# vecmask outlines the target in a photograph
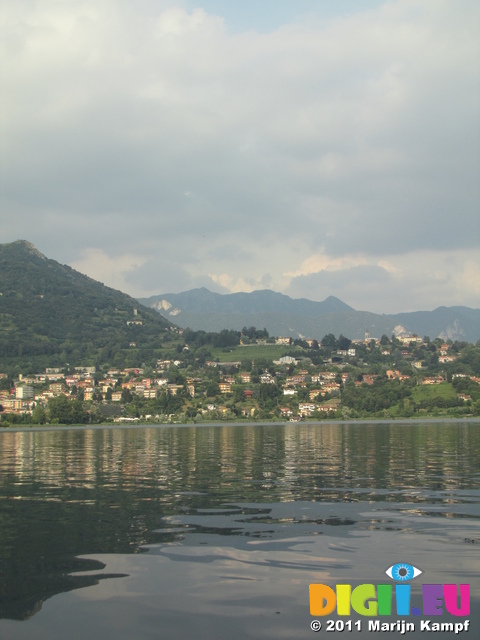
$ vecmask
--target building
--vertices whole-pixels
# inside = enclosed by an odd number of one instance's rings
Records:
[[[27,385],[20,385],[16,387],[15,394],[15,398],[18,399],[22,400],[33,399],[34,397],[34,391],[33,386]]]

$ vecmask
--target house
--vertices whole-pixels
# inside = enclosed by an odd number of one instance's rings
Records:
[[[283,395],[288,396],[286,395],[290,395],[292,396],[297,394],[298,393],[297,390],[290,388],[284,388],[283,391]]]
[[[299,413],[302,415],[311,415],[316,409],[316,404],[312,403],[300,403],[299,406]]]
[[[333,393],[338,392],[340,388],[340,384],[339,384],[335,382],[326,382],[322,387],[322,395],[327,392],[329,393]]]
[[[146,399],[155,399],[157,396],[157,391],[153,388],[145,388],[143,392],[143,397]]]
[[[408,344],[412,343],[419,344],[423,342],[423,339],[415,335],[408,335],[406,336],[397,336],[397,340],[398,340],[403,344]]]
[[[274,364],[282,365],[286,365],[295,364],[296,362],[296,358],[291,356],[284,356],[277,360],[273,360]]]
[[[286,378],[285,385],[288,386],[292,386],[301,385],[305,383],[305,375],[294,375],[296,376],[291,376]]]
[[[386,373],[387,378],[391,380],[394,379],[399,378],[400,376],[400,372],[397,370],[387,370]]]
[[[339,407],[339,403],[338,402],[336,403],[332,401],[332,402],[325,403],[317,407],[317,410],[320,411],[327,413],[332,411],[336,412]]]
[[[167,387],[168,390],[171,395],[176,395],[184,388],[183,385],[173,384],[168,384]]]
[[[276,383],[274,378],[273,377],[270,373],[266,372],[260,376],[260,382],[263,384],[274,384]]]
[[[429,377],[425,377],[421,384],[427,385],[440,384],[444,382],[444,380],[442,376],[433,376]]]

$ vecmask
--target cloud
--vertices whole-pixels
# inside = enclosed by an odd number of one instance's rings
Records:
[[[321,271],[335,272],[355,268],[363,267],[368,265],[368,259],[364,256],[350,256],[334,257],[323,254],[315,254],[305,260],[297,271],[293,272],[286,272],[286,276],[294,277],[304,276],[317,273]]]
[[[223,273],[224,274],[209,274],[211,280],[220,290],[223,293],[251,292],[256,290],[270,288],[272,280],[270,274],[265,274],[260,278],[238,278],[236,280],[227,274]]]
[[[356,3],[351,11],[322,13],[321,3],[302,3],[301,14],[294,19],[285,9],[269,29],[232,28],[233,13],[225,21],[216,3],[188,10],[191,3],[75,0],[64,4],[51,0],[22,0],[4,5],[0,19],[3,43],[2,158],[2,236],[6,242],[26,235],[48,256],[95,272],[108,284],[121,282],[106,257],[121,264],[121,255],[136,259],[122,277],[129,291],[158,293],[213,282],[232,291],[266,283],[278,290],[301,286],[307,298],[315,295],[307,290],[308,277],[326,271],[333,287],[333,271],[355,275],[374,267],[381,285],[386,270],[393,285],[385,294],[385,306],[397,304],[399,280],[385,265],[399,270],[404,256],[438,256],[436,264],[450,283],[446,257],[479,250],[480,227],[478,58],[480,47],[476,32],[480,11],[475,1],[413,0]],[[459,289],[465,300],[478,300],[474,261]],[[452,304],[460,295],[452,289],[433,288],[438,303]],[[358,274],[354,277],[367,307],[374,292]],[[424,304],[412,289],[410,305]],[[329,256],[327,266],[318,261],[320,256]]]
[[[308,292],[311,299],[321,300],[330,295],[335,295],[357,309],[389,313],[422,309],[428,310],[443,305],[445,300],[449,301],[448,306],[463,305],[478,307],[480,290],[480,257],[477,251],[445,252],[419,251],[393,257],[383,258],[359,264],[357,259],[330,260],[328,256],[314,256],[309,260],[305,261],[306,267],[293,276],[285,292],[294,297],[306,297]],[[321,266],[318,270],[310,269],[314,265]]]
[[[143,257],[126,254],[116,257],[110,256],[98,249],[87,249],[82,252],[81,257],[71,264],[74,269],[92,278],[100,281],[104,280],[108,282],[108,286],[126,292],[128,287],[127,280],[128,275],[131,271],[140,268],[144,262]]]

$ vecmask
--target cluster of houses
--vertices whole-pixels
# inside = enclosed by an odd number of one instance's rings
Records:
[[[208,361],[204,365],[217,369],[218,397],[212,402],[207,401],[213,396],[205,391],[207,379],[200,369],[196,371],[197,377],[183,377],[181,385],[177,383],[175,376],[169,378],[169,368],[183,366],[183,360],[158,359],[155,374],[145,376],[142,368],[112,369],[102,376],[96,375],[95,367],[76,367],[74,373],[66,375],[62,369],[46,369],[45,373],[28,376],[20,375],[10,390],[0,391],[0,411],[21,414],[32,412],[36,405],[46,406],[50,398],[63,394],[72,397],[80,397],[85,401],[125,404],[130,397],[140,397],[148,400],[157,398],[162,392],[174,396],[182,393],[186,400],[200,397],[202,401],[196,405],[203,414],[216,411],[221,414],[229,411],[221,403],[220,398],[227,400],[235,391],[245,404],[251,400],[250,406],[241,410],[246,415],[252,415],[255,410],[255,386],[252,382],[252,372],[241,370],[241,363],[237,361],[228,362]],[[324,366],[301,368],[303,362],[289,355],[273,361],[278,370],[264,371],[254,378],[256,385],[276,385],[279,411],[282,416],[289,418],[309,416],[316,412],[335,412],[339,409],[341,389],[347,382],[349,374],[340,368],[329,370]],[[443,375],[426,375],[418,377],[418,382],[427,385],[439,384],[446,381]],[[354,381],[354,385],[373,385],[378,375],[371,373],[364,373]],[[395,369],[386,369],[387,379],[403,382],[412,378]],[[449,358],[444,362],[452,362],[456,356],[449,354],[449,344],[444,344],[439,351],[439,358]],[[407,336],[399,339],[402,344],[410,346],[423,342],[419,337]],[[356,348],[335,351],[337,355],[347,359],[356,357]],[[367,332],[364,342],[378,345],[379,341],[371,339]],[[461,377],[467,377],[480,384],[480,379],[466,374],[454,374]],[[277,338],[277,343],[287,345],[291,338]],[[423,362],[410,362],[415,369],[422,368]],[[390,355],[390,350],[386,348],[380,351],[385,356]]]

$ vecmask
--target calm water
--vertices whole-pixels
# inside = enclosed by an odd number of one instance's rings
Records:
[[[401,560],[420,568],[424,574],[412,584],[412,602],[421,592],[421,583],[471,583],[471,638],[480,636],[480,423],[396,424],[302,424],[262,426],[166,427],[117,429],[53,430],[0,433],[0,637],[15,640],[105,640],[149,640],[155,638],[321,638],[310,630],[308,587],[309,583],[387,583],[386,568]],[[349,637],[372,637],[364,617],[362,631],[342,632]],[[459,621],[448,614],[439,621]],[[425,637],[417,630],[408,637]],[[419,627],[420,618],[407,617]],[[447,631],[436,636],[453,637]]]

